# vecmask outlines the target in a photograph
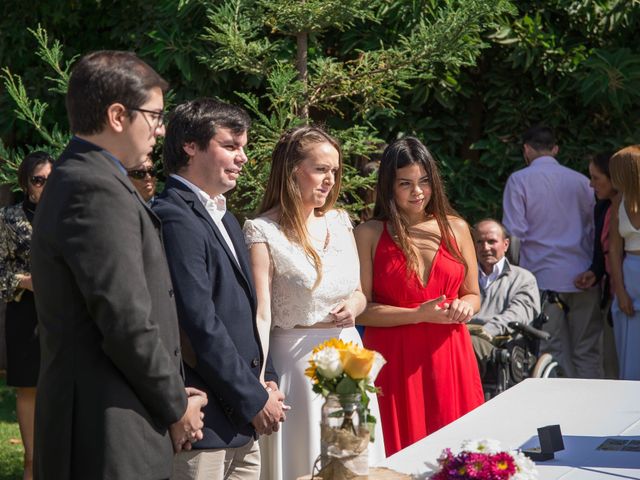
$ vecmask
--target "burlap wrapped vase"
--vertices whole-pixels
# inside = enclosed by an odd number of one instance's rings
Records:
[[[330,394],[326,399],[322,409],[321,440],[321,468],[318,476],[324,479],[341,480],[349,480],[369,473],[368,458],[368,446],[370,439],[370,433],[364,421],[365,413],[362,406],[360,394]]]

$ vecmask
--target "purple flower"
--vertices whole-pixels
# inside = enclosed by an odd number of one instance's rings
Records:
[[[446,447],[438,459],[440,470],[431,476],[431,480],[509,480],[518,470],[514,456],[508,452],[500,451],[496,453],[492,453],[474,450],[475,451],[463,451],[455,455]]]
[[[486,479],[490,473],[490,463],[487,454],[471,452],[468,452],[466,459],[466,468],[469,479]]]

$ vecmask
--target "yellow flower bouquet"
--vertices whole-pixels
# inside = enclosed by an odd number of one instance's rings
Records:
[[[308,367],[305,373],[311,380],[313,384],[313,391],[325,397],[332,393],[339,394],[361,394],[364,409],[368,409],[369,398],[367,393],[377,393],[378,389],[372,384],[386,361],[378,352],[369,350],[351,342],[345,342],[339,339],[333,338],[315,347],[312,352]]]
[[[369,442],[374,440],[374,430],[376,419],[369,412],[369,394],[377,394],[378,390],[373,383],[385,361],[379,353],[363,348],[356,344],[333,338],[315,347],[310,356],[309,365],[305,373],[311,379],[313,391],[325,397],[322,414],[321,437],[322,454],[320,458],[322,466],[320,473],[321,478],[342,479],[352,478],[352,475],[362,475],[368,473],[367,448]]]

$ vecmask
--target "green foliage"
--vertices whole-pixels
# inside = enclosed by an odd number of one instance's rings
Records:
[[[16,398],[14,389],[6,386],[4,379],[0,379],[0,480],[17,480],[22,479],[22,463],[24,451],[20,439],[20,434],[16,418]]]
[[[421,105],[406,116],[415,119],[421,111],[426,115],[408,130],[424,138],[441,161],[450,197],[459,211],[471,222],[488,215],[500,218],[503,187],[509,174],[524,166],[519,139],[521,133],[531,125],[543,122],[555,128],[560,147],[559,161],[575,169],[586,173],[589,156],[604,150],[615,150],[631,143],[638,143],[640,120],[638,80],[640,49],[635,38],[640,19],[640,2],[612,0],[573,1],[567,0],[517,1],[518,14],[513,17],[504,17],[496,31],[484,36],[490,47],[482,52],[473,67],[461,69],[454,84],[438,84],[438,91],[430,91]],[[401,103],[411,104],[406,95]],[[403,128],[399,121],[392,129]]]
[[[0,184],[11,184],[14,190],[18,190],[17,172],[20,162],[24,155],[24,152],[20,149],[7,149],[3,142],[0,139],[0,158],[2,162],[0,165]]]
[[[294,2],[289,2],[266,0],[259,0],[257,3],[261,8],[265,24],[275,32],[292,35],[302,32],[310,33],[315,32],[322,32],[329,28],[335,28],[344,29],[353,25],[357,19],[373,19],[372,5],[376,3],[368,0],[352,0],[348,2],[341,0],[309,0]]]
[[[307,121],[323,124],[343,142],[346,162],[341,200],[356,217],[364,207],[372,179],[360,176],[360,167],[383,143],[409,133],[423,139],[439,160],[452,202],[470,222],[487,215],[501,216],[501,192],[509,173],[523,166],[518,137],[529,125],[543,121],[556,128],[561,148],[559,161],[585,172],[587,156],[596,152],[638,142],[640,119],[640,48],[636,38],[640,20],[639,0],[522,0],[511,4],[504,0],[356,0],[348,2],[329,0],[160,0],[151,5],[140,0],[66,2],[41,1],[34,5],[8,0],[0,8],[0,27],[7,40],[0,45],[0,63],[6,94],[0,98],[1,181],[13,182],[16,164],[24,152],[42,143],[55,154],[67,140],[63,97],[70,64],[77,55],[100,48],[135,49],[171,82],[174,97],[168,103],[204,95],[244,104],[254,117],[248,164],[230,204],[244,215],[255,209],[267,179],[271,149],[283,130]]]
[[[67,91],[67,87],[69,79],[71,66],[78,56],[78,54],[69,60],[64,62],[64,66],[61,65],[63,58],[62,45],[58,40],[54,40],[52,46],[49,48],[49,41],[47,32],[39,24],[36,30],[28,28],[27,30],[34,36],[38,44],[38,48],[35,54],[56,73],[56,77],[45,76],[45,79],[54,83],[54,87],[48,89],[52,92],[64,95]]]
[[[8,67],[4,67],[0,72],[0,77],[8,94],[13,101],[15,106],[13,112],[17,118],[29,124],[39,135],[44,144],[40,146],[10,149],[0,139],[0,183],[9,183],[14,190],[18,190],[17,179],[17,169],[21,160],[29,151],[44,150],[55,156],[59,155],[69,140],[70,135],[61,131],[56,123],[51,128],[47,127],[44,119],[49,105],[41,100],[30,98],[21,77],[12,73]],[[35,38],[38,46],[35,53],[55,73],[54,77],[44,76],[53,86],[49,88],[49,92],[60,95],[66,93],[70,69],[73,59],[66,61],[62,67],[63,56],[61,44],[55,39],[50,47],[47,33],[38,25],[37,30],[28,29],[29,33]]]
[[[579,86],[583,101],[585,105],[597,105],[602,108],[613,107],[617,114],[622,114],[627,108],[632,108],[640,102],[640,56],[627,48],[621,48],[611,52],[604,50],[594,50],[584,63],[580,78],[581,82]]]
[[[53,142],[53,140],[43,125],[43,117],[48,105],[38,99],[32,100],[28,97],[26,90],[20,77],[12,74],[8,68],[4,68],[1,75],[6,89],[9,94],[16,104],[17,108],[13,111],[19,119],[28,122],[44,137],[45,141]]]
[[[366,206],[359,192],[371,187],[372,179],[360,177],[355,161],[370,155],[382,141],[371,120],[392,116],[400,98],[400,92],[408,88],[411,81],[432,81],[435,77],[431,72],[438,68],[453,70],[471,64],[485,45],[480,36],[480,32],[497,24],[498,16],[512,11],[507,1],[470,0],[465,2],[446,2],[435,8],[426,3],[416,11],[419,20],[385,44],[371,41],[378,33],[378,25],[384,24],[388,3],[383,1],[363,2],[305,1],[272,0],[268,2],[249,0],[230,0],[207,7],[208,24],[202,37],[209,48],[201,60],[212,69],[232,70],[254,76],[265,88],[261,96],[236,92],[257,118],[252,134],[252,161],[245,168],[233,205],[246,213],[254,210],[263,190],[269,167],[267,158],[281,132],[302,122],[322,121],[333,134],[342,139],[345,157],[352,162],[344,168],[343,198],[355,215]],[[332,48],[333,36],[350,28],[358,30],[364,39],[352,44],[348,52]]]

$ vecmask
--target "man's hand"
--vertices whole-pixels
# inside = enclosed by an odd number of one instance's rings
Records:
[[[19,282],[18,287],[26,290],[33,291],[33,289],[32,278],[30,274],[17,274],[16,277],[17,278]]]
[[[279,391],[278,385],[273,381],[266,381],[264,384],[266,390],[270,392],[273,391]]]
[[[265,384],[265,388],[266,388],[268,392],[275,391],[279,391],[278,385],[273,381],[267,381]],[[291,406],[289,405],[284,404],[284,400],[282,400],[282,407],[285,412],[291,409]],[[279,428],[279,422],[274,425],[276,429],[271,431],[277,431]]]
[[[268,400],[263,408],[254,418],[251,422],[258,434],[268,435],[279,430],[279,423],[285,421],[286,417],[284,411],[287,407],[283,403],[285,397],[283,393],[278,390],[269,391],[270,386],[266,388],[269,393]],[[268,384],[274,382],[267,382]]]
[[[203,438],[202,429],[204,425],[203,420],[204,415],[201,409],[206,406],[208,401],[206,393],[191,387],[187,387],[186,390],[188,397],[188,401],[187,408],[182,418],[177,422],[171,425],[169,431],[175,454],[183,450],[191,450],[191,444]]]
[[[587,270],[577,276],[574,280],[574,284],[577,288],[585,290],[592,287],[596,281],[596,276],[594,272]]]

